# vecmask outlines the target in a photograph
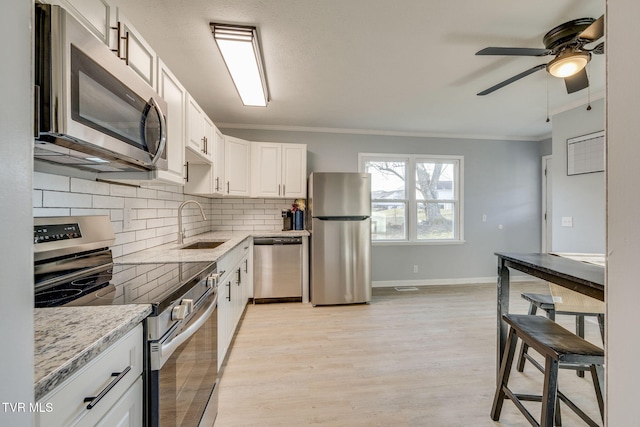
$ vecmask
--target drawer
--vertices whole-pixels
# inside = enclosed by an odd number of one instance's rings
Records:
[[[41,407],[50,409],[50,412],[40,412],[35,415],[35,426],[67,426],[94,425],[89,420],[99,420],[109,411],[136,381],[141,376],[143,369],[143,336],[142,325],[141,323],[68,379],[40,400]],[[87,409],[88,402],[84,402],[85,397],[96,397],[117,378],[111,374],[123,372],[127,367],[131,368],[104,396],[92,409]]]
[[[217,272],[221,274],[221,279],[224,280],[225,276],[241,261],[244,256],[248,253],[251,242],[250,238],[243,241],[217,261]]]

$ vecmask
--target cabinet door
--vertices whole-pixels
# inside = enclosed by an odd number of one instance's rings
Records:
[[[250,196],[250,166],[251,156],[250,158],[251,147],[250,142],[238,138],[225,136],[225,170],[226,182],[225,195]]]
[[[204,156],[209,162],[213,162],[214,155],[215,151],[215,139],[214,132],[215,126],[209,117],[203,114],[203,124],[204,146]]]
[[[282,184],[281,180],[282,158],[282,144],[276,143],[254,142],[252,145],[252,166],[251,170],[252,184],[252,196],[257,197],[277,198],[282,196]]]
[[[156,53],[135,29],[127,19],[118,11],[118,21],[121,27],[120,42],[121,57],[127,64],[131,68],[144,80],[152,87],[156,90],[156,78],[155,74],[156,66]]]
[[[168,165],[168,171],[159,171],[177,184],[184,185],[184,177],[185,151],[184,144],[186,132],[186,118],[185,114],[186,106],[187,94],[185,89],[170,71],[163,62],[159,60],[158,71],[158,90],[159,94],[167,103],[167,128],[168,132],[167,136],[166,149]]]
[[[211,164],[200,164],[187,162],[185,169],[186,173],[184,188],[183,190],[185,194],[208,196],[214,194],[213,177],[213,169]]]
[[[231,274],[227,274],[223,277],[227,279],[221,281],[218,288],[218,304],[217,308],[218,322],[218,368],[220,369],[226,355],[231,338],[231,317],[232,313],[231,308],[231,301],[230,292],[232,283],[230,278]]]
[[[214,125],[214,139],[213,168],[214,174],[213,178],[214,194],[224,194],[225,164],[225,147],[224,136]]]
[[[288,198],[306,198],[307,188],[306,165],[306,144],[282,144],[282,183],[283,189],[282,196]]]
[[[115,42],[115,32],[111,27],[115,27],[115,8],[112,8],[105,0],[60,0],[59,3],[104,43],[108,46],[111,46],[110,41],[112,38]],[[54,0],[52,4],[58,4]]]

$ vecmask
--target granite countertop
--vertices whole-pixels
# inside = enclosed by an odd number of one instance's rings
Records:
[[[184,239],[183,245],[174,242],[151,248],[119,257],[113,260],[117,263],[146,263],[169,262],[200,262],[217,261],[218,259],[238,245],[248,237],[287,237],[310,236],[309,232],[305,230],[290,231],[214,231],[201,234]],[[182,247],[200,241],[225,241],[222,245],[212,249],[179,249]]]
[[[146,304],[134,305],[79,307],[35,308],[34,313],[35,345],[34,363],[35,401],[39,400],[98,355],[142,321],[151,313],[151,306]]]

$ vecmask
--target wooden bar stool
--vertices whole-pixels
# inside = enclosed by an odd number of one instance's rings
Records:
[[[604,344],[604,305],[599,301],[595,302],[602,305],[602,309],[599,305],[595,306],[589,301],[580,300],[579,302],[574,301],[571,305],[561,302],[556,304],[553,295],[530,293],[522,293],[521,297],[530,303],[528,314],[535,315],[538,308],[545,311],[547,317],[551,320],[555,320],[555,314],[566,315],[574,315],[576,318],[576,334],[584,339],[584,320],[585,316],[596,316],[598,320],[601,337]],[[527,359],[539,369],[542,369],[539,363],[528,354],[528,347],[523,341],[518,355],[517,370],[522,373]],[[571,364],[570,366],[560,366],[576,369],[578,376],[584,377],[584,370]],[[556,285],[550,283],[549,286],[556,292],[561,292]],[[563,301],[562,296],[558,301]],[[592,310],[595,312],[588,312]]]
[[[552,427],[557,414],[558,399],[562,401],[590,426],[598,427],[597,424],[563,394],[558,389],[558,372],[560,363],[588,365],[591,373],[601,416],[604,421],[604,401],[603,397],[604,383],[604,351],[600,348],[567,330],[548,318],[532,315],[519,315],[507,314],[502,317],[510,327],[493,402],[491,416],[494,421],[499,420],[505,398],[509,398],[533,426]],[[537,395],[516,394],[507,386],[515,354],[517,339],[520,339],[544,357],[544,383],[541,397]],[[539,424],[521,401],[537,401],[542,403],[541,415]]]

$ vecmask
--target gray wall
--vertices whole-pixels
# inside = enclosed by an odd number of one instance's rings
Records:
[[[33,227],[31,209],[32,133],[32,109],[33,91],[31,69],[31,29],[32,1],[5,1],[0,3],[0,37],[4,42],[2,46],[2,72],[0,80],[0,91],[3,100],[0,104],[0,156],[2,164],[0,171],[0,198],[2,205],[0,220],[3,226],[3,235],[1,240],[2,252],[0,259],[0,290],[3,302],[3,315],[0,337],[3,347],[0,353],[0,362],[2,372],[0,384],[0,402],[30,404],[34,397],[33,348],[33,249],[32,245]],[[27,412],[14,412],[2,405],[0,409],[0,426],[31,426],[32,413]]]
[[[374,246],[372,253],[372,273],[374,282],[387,281],[434,281],[453,282],[464,279],[483,279],[494,280],[496,264],[495,251],[536,252],[540,250],[540,142],[473,140],[345,134],[224,129],[223,133],[249,140],[306,143],[308,147],[308,171],[358,171],[358,152],[452,155],[464,155],[464,244],[438,245],[400,245]],[[413,265],[418,265],[419,273],[413,273]],[[487,222],[482,222],[482,214],[487,214]]]
[[[602,172],[567,176],[567,139],[603,130],[604,126],[604,99],[591,103],[592,109],[588,112],[585,105],[553,116],[553,141],[552,184],[553,188],[552,199],[553,206],[552,229],[552,251],[563,252],[605,253],[605,215],[606,211],[605,186],[605,174]],[[562,227],[562,217],[573,217],[573,227]]]

